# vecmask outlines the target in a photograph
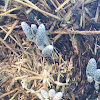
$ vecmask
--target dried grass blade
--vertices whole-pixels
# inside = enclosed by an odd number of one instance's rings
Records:
[[[54,7],[57,8],[57,7],[53,1],[54,0],[50,0]]]
[[[65,5],[70,1],[68,0],[67,0],[59,6],[55,11],[56,12],[58,12],[63,6],[64,8],[64,4]]]
[[[54,0],[58,6],[59,8],[60,4],[58,1],[59,0]]]
[[[42,14],[50,16],[58,20],[60,20],[62,19],[57,16],[47,12],[40,9],[32,3],[30,2],[32,5],[30,5],[19,0],[15,0],[15,1],[20,3],[24,5],[34,9],[42,13]]]
[[[97,0],[86,0],[85,3],[85,5],[95,1]]]
[[[47,8],[51,11],[51,9],[48,4],[47,4],[45,0],[40,0],[41,3]]]
[[[8,48],[17,56],[19,56],[7,43],[1,38],[0,37],[0,41]]]
[[[56,30],[51,33],[53,34],[78,34],[89,35],[93,34],[91,35],[96,34],[100,34],[100,31],[78,31],[66,30]]]
[[[29,70],[25,68],[22,68],[21,66],[21,70],[25,72],[26,72],[26,71],[35,75],[39,76],[39,74],[30,70]],[[19,66],[13,65],[11,66],[14,67],[19,68]]]
[[[11,97],[12,98],[8,100],[14,100],[14,98],[23,90],[19,90]]]
[[[82,24],[83,20],[82,22],[83,16],[81,14],[80,21],[80,27],[82,27]]]
[[[78,9],[78,7],[84,2],[82,0],[78,0],[74,6],[68,11],[69,12],[65,14],[64,19],[64,20],[69,21],[70,17],[74,14],[72,13]]]
[[[67,22],[68,20],[69,22],[69,20],[72,15],[72,10],[69,10],[68,13],[66,13],[63,19]]]
[[[22,64],[28,61],[28,59],[19,59],[21,60],[15,63],[15,64],[19,65],[17,64]]]
[[[61,36],[61,34],[56,35],[53,39],[54,41],[54,42],[60,38]]]
[[[15,15],[17,14],[7,14],[5,15],[6,14],[0,16],[6,16],[11,17],[17,19],[19,18]]]
[[[99,7],[98,5],[96,12],[95,19],[96,24],[97,23],[99,16]]]
[[[49,30],[49,33],[51,33],[51,32],[54,28],[57,23],[57,21],[54,21],[52,24],[52,25]]]
[[[5,12],[6,13],[1,13],[0,16],[5,16],[13,11],[22,9],[22,7],[16,7],[18,8],[14,8],[10,10]]]
[[[60,81],[60,77],[61,73],[58,73],[57,80],[58,83]],[[59,85],[57,85],[56,88],[57,91],[59,89]],[[60,71],[60,68],[59,69]]]
[[[19,20],[16,20],[9,31],[8,32],[5,37],[4,40],[6,40],[9,34],[13,31],[14,27],[18,24]]]
[[[67,83],[63,83],[56,81],[54,81],[55,84],[61,86],[70,85]],[[69,83],[69,80],[68,81]]]
[[[83,11],[83,28],[85,28],[85,11]]]
[[[92,14],[87,7],[84,7],[85,11],[87,12],[90,17],[94,16]]]
[[[83,1],[82,8],[82,12],[83,10],[82,14],[82,18],[83,24],[83,28],[85,28],[85,11],[84,7],[84,3]]]
[[[28,0],[24,0],[25,2],[37,8],[38,10],[38,7]]]
[[[21,88],[16,88],[11,91],[6,93],[4,93],[4,94],[0,96],[0,98],[2,98],[16,91],[20,89]]]
[[[38,79],[42,79],[42,77],[40,76],[35,76],[31,77],[28,77],[28,80],[33,80]]]

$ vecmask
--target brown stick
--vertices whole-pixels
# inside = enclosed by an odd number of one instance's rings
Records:
[[[100,31],[78,31],[66,30],[56,30],[51,33],[53,34],[76,34],[89,35],[100,34]]]

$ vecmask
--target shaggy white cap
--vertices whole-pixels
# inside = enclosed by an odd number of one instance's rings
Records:
[[[40,100],[45,100],[41,94],[39,92],[37,95]]]
[[[41,91],[41,95],[46,99],[50,98],[49,97],[49,95],[47,91],[43,89]]]
[[[94,84],[95,89],[99,90],[97,89],[99,89],[100,79],[100,69],[97,69],[94,74],[94,76],[95,86]]]
[[[35,24],[31,24],[31,31],[34,37],[34,40],[33,41],[35,42],[37,30],[37,26]]]
[[[100,82],[100,69],[97,69],[94,74],[94,81],[96,81]]]
[[[57,92],[54,97],[53,100],[61,100],[62,98],[62,92]]]
[[[35,24],[31,24],[31,28],[32,34],[36,34],[37,32],[37,26]]]
[[[91,58],[88,63],[87,66],[86,70],[86,74],[88,82],[91,82],[89,83],[93,82],[93,80],[94,74],[97,69],[97,67],[96,60],[93,58]]]
[[[56,93],[54,89],[50,89],[49,92],[49,97],[52,98],[54,97]]]
[[[43,56],[46,57],[50,57],[53,51],[53,46],[51,45],[49,45],[45,47],[42,51]]]
[[[32,35],[31,28],[26,22],[22,22],[21,25],[24,32],[27,38],[31,41],[33,40],[34,36]]]
[[[45,34],[46,36],[45,32],[45,28],[44,24],[40,24],[37,31],[36,36],[36,45],[38,46],[42,46],[44,44]]]

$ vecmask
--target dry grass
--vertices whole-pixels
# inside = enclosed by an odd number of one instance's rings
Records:
[[[96,58],[99,65],[100,61],[100,51],[99,53],[100,45],[100,35],[99,37],[100,32],[99,30],[100,26],[99,5],[100,7],[99,0],[93,0],[38,0],[33,2],[26,0],[20,1],[22,0],[10,0],[6,11],[4,11],[4,4],[2,4],[0,12],[0,69],[0,99],[3,100],[38,100],[37,94],[40,90],[44,88],[48,91],[50,88],[54,88],[57,91],[61,91],[63,94],[63,100],[71,99],[74,100],[77,98],[77,100],[81,100],[82,97],[88,98],[93,94],[96,95],[95,91],[90,84],[86,81],[85,70],[88,60],[92,57]],[[29,24],[34,23],[38,24],[42,21],[45,25],[47,30],[46,32],[51,44],[53,41],[55,49],[52,57],[52,61],[47,61],[42,55],[40,50],[38,50],[37,46],[33,43],[27,39],[24,33],[21,28],[20,22],[24,21]],[[29,90],[23,89],[21,82],[24,82]],[[30,16],[29,13],[33,10],[35,16]],[[94,90],[90,94],[91,89],[88,87],[90,87]],[[90,36],[84,36],[88,34]],[[29,21],[33,20],[33,22]],[[96,34],[97,36],[93,35]],[[93,6],[96,5],[96,7]]]

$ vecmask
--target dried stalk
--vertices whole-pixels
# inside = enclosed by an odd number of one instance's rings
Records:
[[[14,27],[18,24],[19,20],[16,20],[9,31],[8,32],[5,37],[4,40],[6,40],[9,34],[13,31]]]
[[[58,12],[61,8],[65,7],[63,6],[65,5],[70,1],[68,0],[67,0],[59,6],[55,11],[56,12]]]
[[[30,2],[31,5],[30,5],[19,0],[15,0],[15,1],[20,3],[24,5],[34,9],[44,14],[45,15],[51,16],[52,17],[58,20],[62,20],[57,16],[52,14],[44,11],[38,8],[37,6]],[[29,2],[29,1],[28,0],[28,2]]]
[[[56,33],[61,34],[76,34],[89,35],[100,34],[100,31],[78,31],[66,30],[56,30],[51,33],[53,34],[58,34]]]
[[[14,8],[10,10],[0,14],[0,16],[5,16],[11,12],[13,11],[22,9],[22,7],[16,7],[18,8]]]
[[[0,98],[2,98],[18,90],[20,89],[18,88],[13,89],[12,91],[5,93],[4,94],[0,96]]]

